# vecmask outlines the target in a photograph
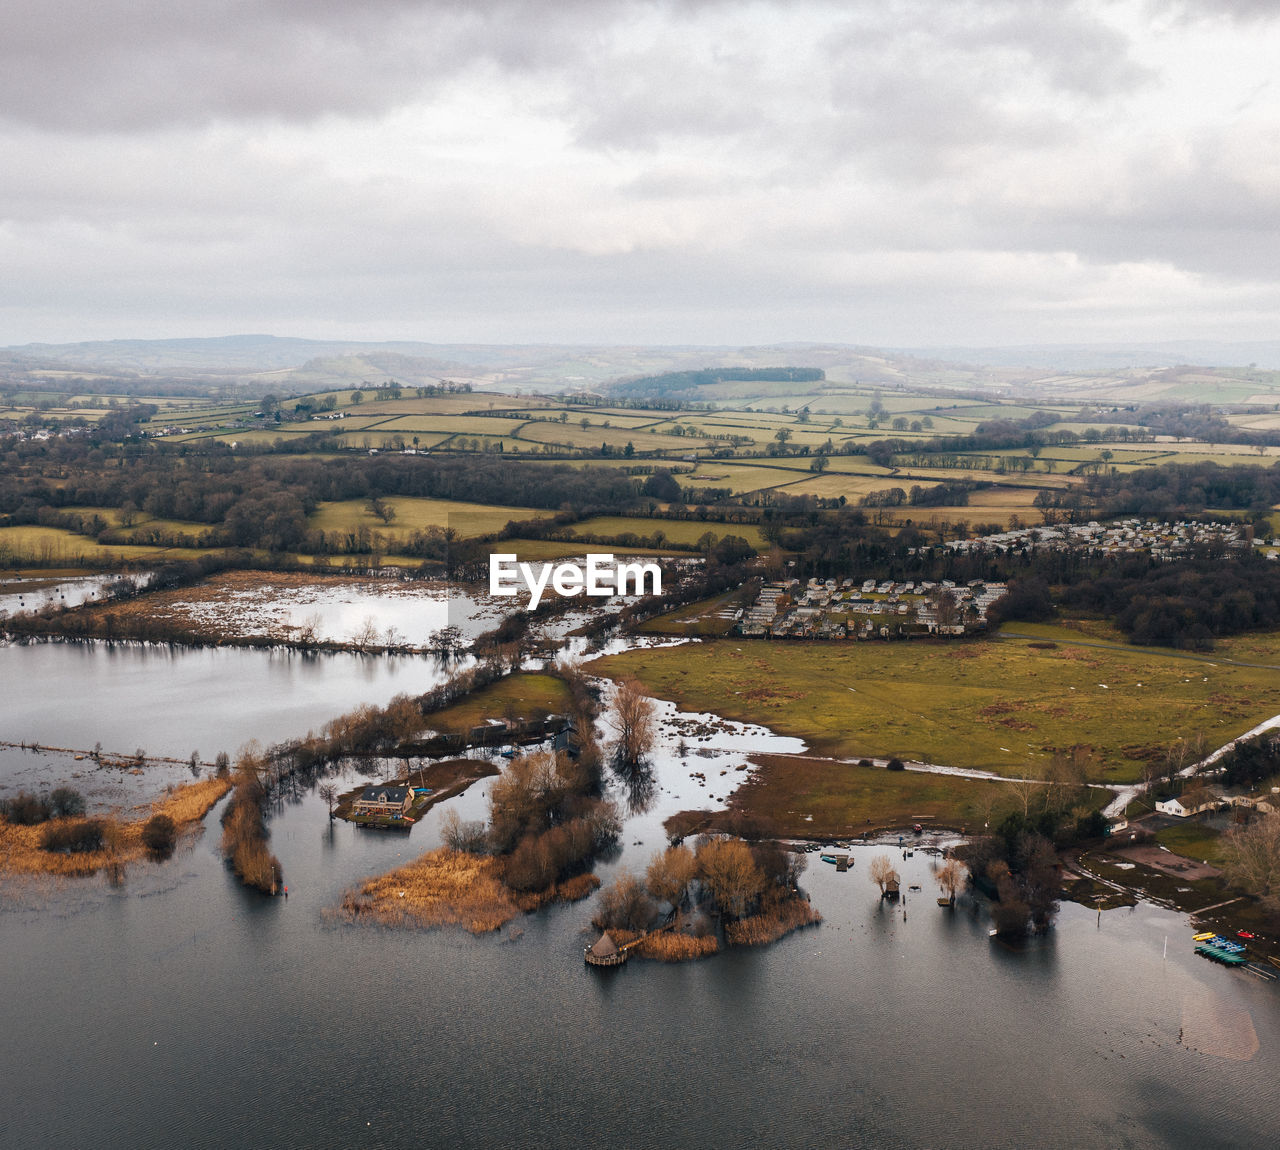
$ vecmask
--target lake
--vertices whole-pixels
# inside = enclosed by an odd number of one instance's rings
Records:
[[[1252,1146],[1271,1144],[1280,1094],[1280,991],[1194,957],[1186,917],[1149,904],[1102,914],[1065,904],[1054,931],[1019,951],[991,941],[984,909],[965,898],[954,911],[935,906],[930,853],[903,858],[896,847],[858,847],[849,874],[811,859],[803,884],[826,921],[763,950],[735,950],[698,964],[670,966],[634,961],[612,972],[584,966],[590,903],[549,909],[489,937],[331,925],[324,914],[353,883],[434,846],[439,807],[408,836],[330,825],[324,804],[309,794],[274,813],[271,842],[286,872],[291,897],[269,900],[240,889],[216,853],[216,811],[205,834],[168,863],[136,867],[121,890],[96,879],[81,883],[4,881],[0,903],[0,960],[9,982],[0,1004],[0,1124],[7,1145],[141,1147],[455,1146],[508,1148],[593,1143],[645,1147],[917,1147]],[[185,753],[296,733],[356,704],[431,685],[431,665],[344,657],[313,662],[257,651],[162,653],[42,644],[0,649],[6,700],[0,739],[26,732],[65,746],[101,738]],[[747,749],[784,749],[767,731],[733,726],[679,752],[675,729],[660,747],[652,805],[626,822],[619,857],[598,868],[605,881],[624,868],[638,874],[662,841],[660,818],[672,808],[724,797]],[[893,856],[908,890],[905,907],[889,907],[866,876],[870,856]],[[483,815],[487,782],[448,804],[469,818]]]

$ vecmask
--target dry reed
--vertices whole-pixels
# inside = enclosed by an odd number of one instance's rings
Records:
[[[456,925],[476,934],[497,930],[520,913],[511,893],[497,875],[498,863],[492,858],[441,848],[429,852],[405,866],[365,882],[358,890],[346,893],[340,911],[350,921],[367,921],[390,926],[431,926]]]
[[[51,823],[29,826],[17,826],[0,819],[0,871],[21,874],[46,874],[67,877],[86,877],[102,870],[116,870],[143,857],[146,852],[142,839],[142,827],[153,814],[167,814],[180,830],[199,822],[230,788],[229,779],[215,778],[184,784],[154,803],[144,817],[128,820],[106,818],[102,820],[106,825],[102,850],[67,853],[43,850],[40,844],[43,832]],[[84,819],[51,820],[52,824],[79,825]]]
[[[776,941],[792,931],[821,922],[822,917],[805,899],[793,896],[760,914],[726,924],[724,930],[726,941],[731,945],[762,945]]]
[[[684,962],[712,956],[719,952],[719,944],[714,935],[695,937],[676,932],[665,931],[651,934],[634,949],[633,953],[642,957],[664,962]]]

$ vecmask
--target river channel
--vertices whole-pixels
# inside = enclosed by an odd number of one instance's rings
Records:
[[[842,875],[812,856],[803,884],[826,921],[763,950],[734,950],[695,965],[633,963],[609,972],[583,966],[590,903],[541,911],[490,937],[334,925],[325,914],[360,877],[388,869],[435,844],[440,807],[406,837],[329,824],[325,806],[312,793],[280,805],[272,820],[272,844],[288,876],[290,898],[269,900],[241,889],[217,856],[216,810],[205,833],[168,863],[139,865],[124,883],[11,880],[0,883],[0,1139],[5,1145],[53,1147],[561,1147],[586,1143],[635,1147],[1255,1147],[1272,1143],[1280,1098],[1280,990],[1193,956],[1186,917],[1148,904],[1100,915],[1066,903],[1052,933],[1018,950],[991,941],[984,909],[965,898],[954,911],[936,907],[928,852],[857,846],[853,870]],[[187,755],[292,736],[352,706],[431,686],[440,672],[427,661],[328,656],[316,660],[255,650],[185,651],[38,644],[0,648],[1,738]],[[638,873],[662,842],[661,818],[671,810],[724,798],[747,751],[801,749],[762,730],[730,724],[681,748],[667,707],[651,805],[627,819],[618,856],[598,869],[606,882],[622,867]],[[870,856],[890,852],[908,889],[905,906],[889,907],[866,876]],[[488,788],[482,783],[451,803],[467,818],[482,815]]]

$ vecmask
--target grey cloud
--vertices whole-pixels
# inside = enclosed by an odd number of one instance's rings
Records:
[[[400,103],[487,58],[509,69],[571,63],[585,27],[612,19],[613,6],[577,0],[552,6],[520,0],[374,0],[359,4],[330,0],[206,0],[193,6],[165,0],[12,0],[6,9],[0,47],[0,117],[62,131],[133,130],[175,124],[197,124],[220,118],[265,117],[305,121],[331,112],[365,114]]]
[[[1034,149],[1069,139],[1118,92],[1128,92],[1148,78],[1129,58],[1129,43],[1082,9],[1071,5],[992,3],[934,6],[932,19],[923,14],[928,5],[909,3],[887,7],[891,19],[865,13],[831,33],[826,44],[834,115],[825,133],[833,149],[880,162],[901,175],[932,179],[968,162],[985,148]]]

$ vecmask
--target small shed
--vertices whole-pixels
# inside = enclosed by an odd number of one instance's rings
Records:
[[[900,881],[896,873],[886,881],[884,890],[882,896],[883,899],[896,900],[900,897]]]

